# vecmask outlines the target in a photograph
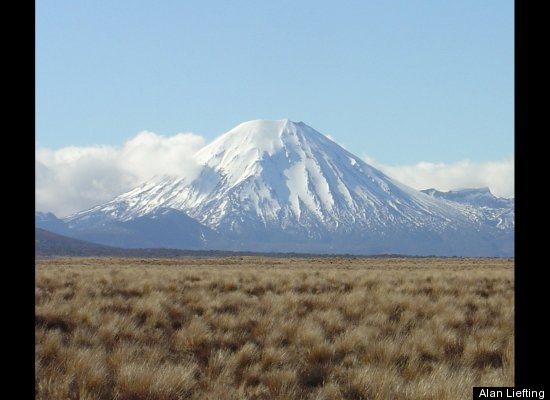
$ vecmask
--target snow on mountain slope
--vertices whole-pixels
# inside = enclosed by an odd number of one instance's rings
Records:
[[[514,199],[502,198],[497,197],[492,194],[489,188],[486,187],[482,188],[470,188],[444,192],[432,188],[421,191],[435,198],[442,199],[463,204],[467,204],[481,208],[487,221],[492,221],[497,228],[502,229],[514,229],[515,222]]]
[[[260,245],[269,250],[315,249],[320,245],[345,252],[347,248],[353,252],[388,251],[407,249],[413,254],[416,250],[434,247],[432,254],[453,250],[452,240],[460,241],[478,235],[489,238],[493,226],[483,209],[471,205],[446,201],[410,188],[392,179],[355,156],[306,124],[284,120],[274,121],[255,120],[240,124],[197,152],[194,157],[202,167],[199,177],[191,181],[184,177],[155,179],[100,206],[76,214],[65,219],[69,226],[84,227],[92,221],[112,220],[129,221],[148,214],[159,208],[169,208],[182,211],[202,224],[235,241],[235,246],[245,249]],[[460,243],[458,252],[464,252],[464,243]],[[494,247],[491,242],[485,252],[491,252]],[[439,242],[444,242],[439,249],[435,248]]]
[[[427,189],[421,191],[435,198],[440,198],[457,202],[481,207],[498,208],[514,208],[514,199],[500,198],[493,195],[488,187],[484,187],[482,188],[470,188],[457,190],[453,190],[446,192],[439,191],[435,189]]]

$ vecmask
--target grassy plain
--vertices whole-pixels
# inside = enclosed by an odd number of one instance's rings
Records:
[[[356,258],[283,259],[252,257],[230,257],[226,258],[160,259],[75,258],[36,260],[36,399],[108,399],[131,400],[154,399],[351,399],[470,399],[472,386],[513,386],[513,307],[514,301],[513,260],[482,259]]]

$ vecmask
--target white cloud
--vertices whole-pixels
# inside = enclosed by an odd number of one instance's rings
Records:
[[[489,187],[493,194],[500,197],[514,197],[514,159],[500,161],[474,162],[466,160],[453,163],[440,163],[420,162],[413,165],[390,166],[379,163],[367,155],[363,155],[364,161],[377,168],[393,178],[416,189],[434,188],[445,191],[463,188]]]
[[[110,200],[114,197],[152,178],[156,175],[193,176],[198,172],[198,166],[191,156],[204,145],[204,139],[200,136],[189,133],[181,133],[168,137],[144,131],[124,143],[123,147],[103,146],[77,147],[66,147],[56,150],[44,148],[37,149],[35,165],[36,171],[36,189],[35,193],[36,209],[40,211],[50,211],[59,216],[64,216]]]
[[[120,194],[133,188],[157,175],[166,175],[195,177],[200,167],[194,162],[192,155],[206,143],[203,137],[189,133],[181,133],[168,137],[145,131],[126,141],[121,147],[110,146],[66,147],[56,150],[40,148],[36,152],[36,211],[50,211],[61,217],[108,201]],[[460,188],[488,186],[496,196],[514,197],[514,160],[487,162],[463,161],[449,164],[422,162],[413,165],[397,166],[384,165],[364,154],[364,160],[393,178],[417,189],[436,188],[440,190],[448,190]]]

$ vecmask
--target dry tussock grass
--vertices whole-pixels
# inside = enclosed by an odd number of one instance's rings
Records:
[[[143,260],[137,259],[72,259],[38,260],[36,267],[36,387],[37,399],[160,399],[370,399],[469,399],[472,385],[513,386],[513,262],[509,260],[454,259],[286,259],[234,257],[219,259]]]

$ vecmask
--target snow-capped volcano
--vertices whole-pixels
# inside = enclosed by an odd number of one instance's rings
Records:
[[[225,247],[246,250],[346,252],[362,254],[379,253],[470,255],[513,254],[513,227],[500,227],[486,209],[428,195],[395,181],[304,123],[285,120],[274,121],[256,120],[242,123],[198,151],[193,157],[202,168],[197,178],[167,177],[155,179],[100,206],[76,214],[65,219],[70,229],[83,232],[91,227],[108,226],[110,221],[130,221],[162,209],[178,210],[226,239]]]

